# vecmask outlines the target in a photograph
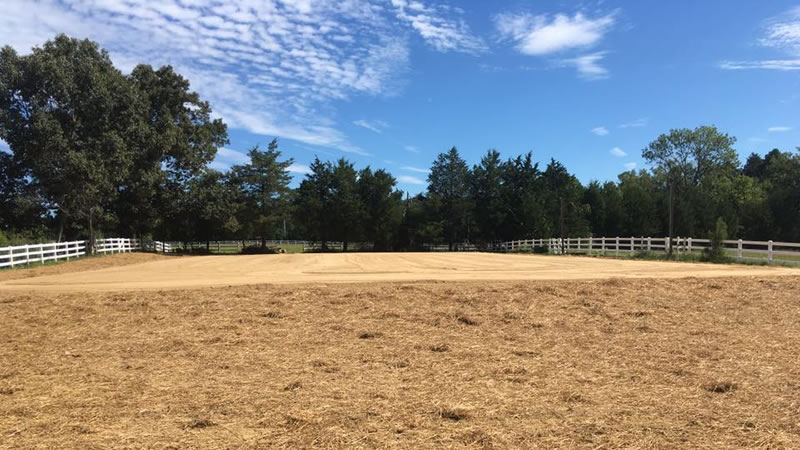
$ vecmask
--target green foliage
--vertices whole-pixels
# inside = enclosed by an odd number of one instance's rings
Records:
[[[466,163],[461,157],[456,147],[452,147],[449,151],[438,155],[432,166],[428,179],[428,194],[433,200],[438,209],[436,216],[441,225],[445,240],[452,250],[455,243],[464,240],[469,240],[471,202],[470,201],[470,171]]]
[[[292,158],[280,161],[281,153],[278,149],[277,140],[273,139],[270,143],[267,151],[261,151],[257,146],[249,151],[250,163],[232,167],[230,178],[238,191],[241,207],[238,221],[246,227],[245,231],[247,235],[261,238],[263,248],[265,240],[278,237],[283,238],[282,223],[290,217],[290,190],[289,185],[291,178],[287,171],[293,162]]]
[[[708,261],[715,262],[722,262],[727,260],[725,253],[724,241],[728,239],[728,226],[722,218],[718,218],[713,231],[709,233],[710,246],[706,250],[705,257]]]

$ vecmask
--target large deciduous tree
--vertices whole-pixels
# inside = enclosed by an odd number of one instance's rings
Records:
[[[34,48],[30,55],[20,56],[10,46],[0,50],[0,137],[8,143],[16,161],[21,165],[58,214],[65,219],[84,219],[88,226],[90,242],[94,242],[94,219],[103,213],[102,205],[115,196],[130,174],[134,158],[134,148],[129,144],[140,140],[144,130],[142,122],[144,104],[136,90],[113,65],[107,53],[91,41],[73,39],[60,35],[39,48]]]
[[[175,200],[185,188],[184,184],[199,174],[213,160],[218,148],[228,143],[227,128],[220,119],[212,119],[210,105],[201,99],[197,93],[190,90],[190,82],[168,66],[156,69],[144,64],[136,66],[127,78],[144,103],[142,119],[144,123],[144,133],[137,135],[138,141],[128,143],[135,148],[131,173],[120,190],[119,201],[115,203],[115,209],[120,217],[121,231],[135,235],[151,232],[164,224],[174,219]]]
[[[720,132],[714,126],[702,126],[695,129],[674,129],[651,142],[642,152],[642,156],[653,168],[654,172],[665,180],[668,193],[668,233],[671,241],[675,236],[675,205],[676,195],[684,192],[684,186],[696,187],[726,172],[735,171],[738,166],[738,159],[733,146],[735,138]],[[670,255],[673,247],[670,246]]]

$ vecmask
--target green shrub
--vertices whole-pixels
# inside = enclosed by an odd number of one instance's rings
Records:
[[[549,253],[549,246],[547,245],[541,245],[539,246],[534,246],[533,251],[533,253],[538,254],[545,254]]]
[[[275,254],[280,253],[279,249],[274,247],[264,246],[266,247],[256,246],[249,246],[242,249],[241,252],[243,254]]]
[[[725,254],[724,242],[728,237],[728,228],[726,223],[722,218],[718,218],[715,229],[714,231],[709,233],[710,245],[705,251],[704,255],[706,260],[712,262],[724,262],[728,259]]]

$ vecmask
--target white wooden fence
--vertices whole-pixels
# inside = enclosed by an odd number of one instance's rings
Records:
[[[551,254],[583,253],[618,254],[632,254],[638,252],[668,252],[671,245],[675,254],[687,254],[703,252],[711,246],[711,240],[687,237],[677,237],[671,242],[669,238],[638,237],[579,237],[573,238],[530,239],[505,242],[495,246],[495,250],[504,251],[532,251],[535,247],[547,248]],[[755,261],[795,263],[800,264],[800,243],[741,240],[723,240],[724,252],[739,261]]]
[[[82,240],[69,242],[32,244],[18,246],[0,247],[0,268],[12,267],[34,263],[44,263],[49,261],[68,260],[86,255],[87,241]],[[121,238],[95,239],[94,254],[109,254],[126,252],[141,249],[140,241],[133,239]]]

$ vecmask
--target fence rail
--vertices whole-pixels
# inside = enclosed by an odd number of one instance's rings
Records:
[[[579,253],[624,254],[633,254],[637,252],[668,252],[671,246],[676,254],[690,254],[703,252],[711,247],[711,241],[707,239],[686,237],[678,237],[673,240],[667,238],[639,237],[578,237],[574,238],[560,238],[517,240],[500,243],[494,246],[495,251],[531,251],[539,248],[553,254]],[[722,247],[725,254],[739,261],[763,261],[769,263],[778,262],[794,264],[800,264],[800,243],[742,240],[725,240]]]
[[[87,240],[76,241],[30,244],[18,246],[0,247],[0,268],[20,266],[35,263],[43,264],[50,261],[68,260],[86,255],[87,247]],[[95,239],[94,253],[98,254],[121,253],[141,249],[141,245],[138,240],[125,238]]]

